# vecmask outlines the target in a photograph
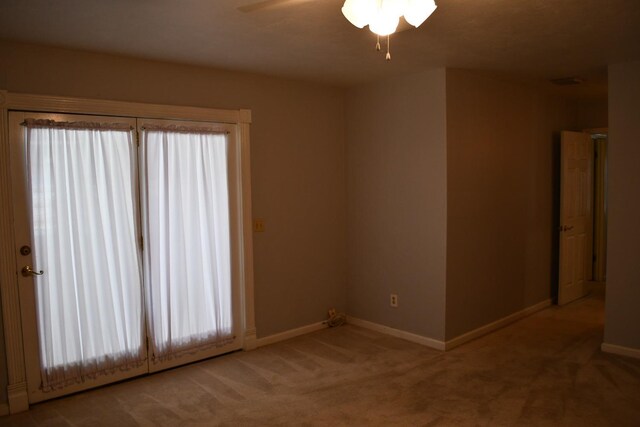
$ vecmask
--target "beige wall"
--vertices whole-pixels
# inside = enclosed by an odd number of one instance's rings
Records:
[[[348,183],[349,277],[348,300],[349,314],[359,318],[439,340],[444,338],[445,246],[446,230],[446,194],[445,69],[437,69],[355,88],[348,93],[347,125],[348,143]],[[391,308],[389,302],[390,293],[398,294],[399,308]]]
[[[575,103],[576,107],[576,125],[577,129],[586,129],[607,128],[608,124],[608,105],[606,97],[602,99],[588,100],[579,101],[578,99]]]
[[[609,66],[609,128],[608,163],[609,172],[608,241],[607,287],[605,329],[605,343],[612,344],[640,350],[640,103],[640,62]]]
[[[557,212],[557,195],[558,133],[574,125],[575,107],[554,95],[547,95],[535,88],[475,72],[460,70],[447,70],[447,237],[446,338],[450,339],[550,298],[556,279],[555,227]]]
[[[0,41],[0,81],[8,91],[218,108],[250,108],[253,114],[251,130],[253,205],[254,217],[266,219],[266,232],[254,235],[256,318],[258,336],[262,337],[323,320],[329,307],[335,307],[342,311],[346,309],[346,162],[344,111],[344,90],[336,88],[268,77],[106,55],[18,44]],[[0,384],[0,403],[6,389]],[[0,366],[0,383],[5,372]]]

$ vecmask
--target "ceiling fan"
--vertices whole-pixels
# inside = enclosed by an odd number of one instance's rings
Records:
[[[288,7],[311,2],[317,0],[262,0],[237,7],[237,10],[246,13],[251,13],[266,9],[281,7]],[[401,19],[395,33],[399,33],[414,28],[413,26],[408,23],[403,19]]]
[[[237,8],[240,12],[248,13],[258,11],[264,9],[279,7],[292,6],[298,4],[306,3],[315,0],[261,0],[256,2],[255,2],[244,5]]]
[[[391,34],[402,32],[414,27],[418,27],[436,10],[435,0],[346,0],[341,10],[345,18],[355,26],[361,28],[368,25],[370,30],[377,35],[376,51],[381,51],[380,37],[384,36],[387,40],[386,60],[391,60],[389,48]],[[260,0],[237,8],[241,12],[248,13],[270,8],[289,6],[311,2],[316,0]]]

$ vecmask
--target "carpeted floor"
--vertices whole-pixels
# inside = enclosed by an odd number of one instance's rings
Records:
[[[390,426],[640,426],[640,360],[605,354],[600,351],[603,327],[603,299],[596,294],[565,306],[549,308],[501,330],[446,353],[350,325],[326,330],[248,352],[239,352],[184,367],[32,406],[28,412],[0,418],[1,426],[98,426],[215,425],[348,426],[367,425]]]

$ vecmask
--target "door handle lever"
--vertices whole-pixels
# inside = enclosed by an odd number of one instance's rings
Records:
[[[24,277],[29,277],[34,275],[39,276],[44,274],[44,271],[41,270],[38,272],[32,269],[32,267],[28,265],[27,265],[22,268],[21,272]]]

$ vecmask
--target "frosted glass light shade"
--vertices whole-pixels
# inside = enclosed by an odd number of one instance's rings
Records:
[[[408,0],[404,15],[405,20],[410,24],[417,28],[434,12],[437,7],[434,0]]]
[[[399,23],[399,17],[394,17],[390,15],[385,15],[379,12],[371,22],[370,21],[369,27],[372,32],[380,36],[385,36],[391,34],[395,32]]]
[[[375,1],[367,0],[346,0],[342,8],[342,12],[346,19],[358,28],[362,28],[370,23],[371,19],[377,8]]]
[[[407,0],[383,0],[379,1],[373,0],[369,0],[371,3],[376,4],[375,9],[370,21],[369,26],[371,31],[380,36],[385,36],[395,32],[399,23],[399,18],[402,16],[407,5]]]
[[[406,21],[416,27],[422,24],[433,12],[436,8],[435,0],[345,0],[342,9],[343,14],[355,27],[362,28],[368,24],[371,31],[381,36],[385,36],[395,32],[399,23],[399,18],[404,15]]]
[[[405,12],[408,6],[408,0],[382,0],[379,4],[379,9],[383,14],[392,16],[401,17]],[[374,0],[373,3],[378,3]]]

